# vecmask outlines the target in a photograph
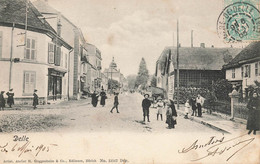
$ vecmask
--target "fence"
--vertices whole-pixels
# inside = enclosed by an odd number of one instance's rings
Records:
[[[238,104],[234,104],[234,117],[243,119],[247,119],[248,113],[248,109],[246,104],[244,103],[236,103]]]

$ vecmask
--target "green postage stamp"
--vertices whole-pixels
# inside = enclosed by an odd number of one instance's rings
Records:
[[[260,8],[259,0],[224,0],[224,8],[220,15],[219,16],[217,22],[217,30],[219,37],[224,38],[222,39],[226,42],[244,42],[259,41],[260,39],[260,17],[259,6]]]

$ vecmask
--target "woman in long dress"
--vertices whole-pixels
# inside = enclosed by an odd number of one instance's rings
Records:
[[[14,94],[13,89],[10,89],[9,92],[6,93],[7,97],[8,95],[7,101],[7,103],[11,109],[13,104],[14,106]]]
[[[175,108],[174,102],[171,100],[169,100],[167,104],[166,119],[167,117],[166,122],[168,124],[168,128],[170,129],[175,128],[175,126],[177,123],[176,119],[177,115],[177,112]]]
[[[91,97],[92,97],[92,103],[93,107],[96,107],[98,102],[98,94],[97,96],[96,91],[94,91],[94,92]]]
[[[103,88],[100,94],[101,98],[100,102],[100,106],[101,104],[103,108],[105,106],[105,102],[107,97],[105,92]]]
[[[248,114],[247,126],[247,130],[249,130],[248,134],[250,134],[253,130],[253,134],[255,135],[257,130],[260,130],[260,101],[258,95],[257,97],[257,93],[253,93],[253,95],[250,99],[248,103],[247,108],[249,109]]]

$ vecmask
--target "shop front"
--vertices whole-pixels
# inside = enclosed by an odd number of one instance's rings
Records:
[[[48,100],[52,100],[55,101],[59,99],[62,99],[62,80],[64,76],[64,74],[67,72],[63,72],[59,70],[57,70],[53,68],[49,68],[48,71]]]

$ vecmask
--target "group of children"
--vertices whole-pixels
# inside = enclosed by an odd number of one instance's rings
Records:
[[[8,104],[11,109],[12,107],[12,106],[14,103],[14,96],[13,89],[11,89],[5,94],[8,96],[7,100],[7,104]],[[0,110],[4,110],[5,104],[5,100],[4,95],[5,91],[1,91],[0,96]]]
[[[12,88],[5,94],[8,96],[7,99],[7,104],[8,104],[11,109],[13,104],[14,106],[14,93]],[[4,110],[6,102],[4,96],[5,91],[1,91],[0,96],[0,110]],[[33,108],[36,109],[38,104],[38,100],[37,89],[34,89],[33,98]]]
[[[189,100],[186,101],[185,106],[185,114],[184,118],[187,119],[188,119],[188,115],[190,111],[190,108],[192,108],[192,112],[191,116],[195,116],[202,117],[202,106],[204,102],[204,98],[200,96],[200,94],[197,95],[199,96],[195,97],[197,98],[193,97]]]
[[[166,122],[168,125],[168,129],[170,129],[175,128],[175,124],[177,124],[176,118],[177,116],[177,114],[174,103],[172,100],[167,100],[163,101],[161,97],[158,97],[157,100],[154,101],[153,107],[157,109],[157,120],[159,120],[159,116],[161,117],[161,121],[163,121],[163,109],[166,108]]]

